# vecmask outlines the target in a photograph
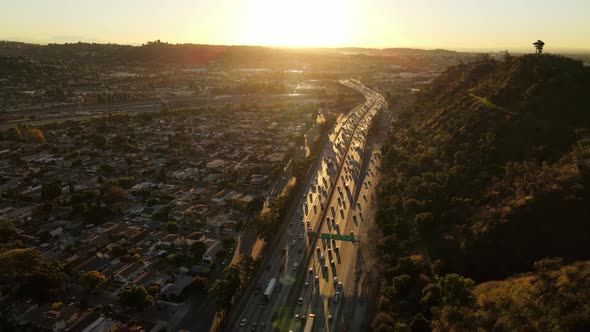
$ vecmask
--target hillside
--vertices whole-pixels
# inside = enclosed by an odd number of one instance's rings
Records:
[[[383,148],[383,176],[377,220],[385,234],[379,244],[387,264],[384,312],[408,324],[416,312],[421,312],[429,321],[438,304],[424,300],[430,286],[439,285],[449,273],[457,274],[463,288],[470,289],[474,280],[480,282],[499,279],[531,270],[535,262],[546,257],[562,257],[567,262],[590,259],[590,203],[590,100],[587,94],[590,89],[590,71],[579,62],[565,57],[528,55],[520,57],[506,57],[503,62],[484,57],[473,63],[451,67],[414,98],[393,126],[392,136]],[[402,297],[396,289],[396,277],[414,274],[415,278]],[[423,257],[419,275],[413,263],[408,265],[408,257]],[[453,306],[466,305],[461,300],[459,304],[451,301]]]
[[[560,260],[548,259],[537,264],[534,273],[509,279],[505,281],[484,283],[475,287],[473,292],[479,308],[470,314],[483,318],[487,321],[487,329],[505,330],[509,331],[520,330],[525,326],[530,330],[547,331],[588,331],[590,327],[590,262],[583,262],[562,266]]]

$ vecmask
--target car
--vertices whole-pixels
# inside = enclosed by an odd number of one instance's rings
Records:
[[[311,225],[307,225],[307,230],[311,232],[312,230]]]
[[[300,316],[299,314],[295,314],[295,320],[299,320]]]
[[[241,325],[242,327],[246,325],[247,321],[247,319],[245,318],[243,318],[240,323],[240,327]]]
[[[336,285],[338,282],[338,277],[334,277],[333,280],[333,281]]]
[[[328,268],[327,264],[325,263],[324,262],[323,268],[327,270]]]
[[[342,282],[338,282],[338,288],[341,289],[343,288],[343,283]]]
[[[303,233],[300,233],[299,238],[299,239],[303,239]]]
[[[309,288],[309,282],[305,282],[304,286],[307,288],[308,286]]]
[[[335,248],[336,253],[337,252],[339,251],[339,247],[337,245]]]
[[[354,232],[352,230],[350,233],[350,236],[354,236]]]
[[[227,264],[227,260],[225,258],[221,263],[222,265],[226,265]]]
[[[293,247],[296,243],[295,239],[294,241],[293,239],[291,244]]]
[[[277,285],[275,289],[276,292],[280,292],[280,291],[282,288],[282,283],[277,283]]]
[[[335,263],[333,259],[331,260],[330,261],[330,262],[332,266],[336,264]]]
[[[312,274],[313,272],[313,268],[310,267],[309,269],[309,273]]]
[[[328,320],[328,321],[332,321],[333,320],[333,316],[330,314],[329,313]]]
[[[315,275],[314,279],[316,283],[319,282],[319,276],[317,275]]]
[[[336,291],[338,292],[335,292],[334,301],[333,299],[334,303],[338,303],[339,301],[340,296],[340,292]]]
[[[299,297],[298,302],[299,305],[302,305],[303,303],[303,298],[301,297]]]
[[[251,331],[256,331],[257,325],[256,321],[255,323],[254,321],[251,326]]]
[[[296,261],[293,266],[293,271],[297,270],[298,264]]]

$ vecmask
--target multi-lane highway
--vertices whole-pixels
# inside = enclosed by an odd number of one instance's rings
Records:
[[[198,106],[223,105],[229,103],[249,103],[254,102],[259,104],[274,103],[287,100],[302,103],[316,101],[315,97],[305,94],[276,94],[272,95],[231,95],[196,97],[170,97],[166,98],[106,104],[72,105],[66,105],[43,107],[9,111],[0,111],[0,128],[12,126],[19,122],[34,123],[38,124],[55,121],[63,121],[74,118],[79,119],[88,118],[95,116],[122,113],[131,113],[136,114],[144,112],[152,112],[159,111],[163,106],[175,107]]]
[[[249,298],[243,299],[238,308],[239,318],[230,320],[226,330],[292,331],[301,330],[310,314],[314,315],[313,326],[308,318],[312,330],[345,330],[346,320],[342,317],[340,303],[354,292],[354,269],[359,243],[355,242],[320,238],[335,235],[345,235],[349,239],[359,240],[358,235],[371,195],[367,196],[373,185],[367,178],[377,170],[369,165],[363,166],[363,162],[377,163],[378,155],[373,155],[368,159],[364,157],[369,126],[374,116],[385,104],[384,98],[353,79],[339,82],[364,94],[366,100],[364,104],[352,110],[336,124],[329,136],[329,140],[317,162],[299,200],[297,212],[287,216],[285,231],[278,235],[271,258],[266,260],[261,267],[264,271],[258,274],[258,279],[253,281],[256,289]]]

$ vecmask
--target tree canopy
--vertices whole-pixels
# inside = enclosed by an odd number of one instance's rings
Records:
[[[81,286],[85,289],[92,292],[99,288],[100,287],[105,284],[106,279],[105,275],[97,271],[89,271],[81,276],[79,280]]]
[[[140,311],[149,306],[154,304],[154,299],[147,291],[143,286],[137,285],[126,285],[119,290],[117,297],[118,301],[123,307],[131,309],[136,311]]]

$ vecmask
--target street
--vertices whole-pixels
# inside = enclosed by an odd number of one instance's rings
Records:
[[[305,321],[301,319],[313,313],[315,317],[314,328],[318,329],[323,327],[327,330],[340,330],[346,320],[338,303],[348,302],[357,290],[354,280],[359,246],[357,242],[322,239],[320,233],[325,236],[340,235],[358,242],[359,227],[369,212],[374,185],[371,181],[375,173],[379,157],[379,152],[372,153],[368,161],[372,164],[363,168],[367,136],[371,120],[384,104],[383,97],[353,81],[345,81],[341,83],[361,91],[366,97],[365,104],[354,109],[337,123],[334,129],[329,135],[329,141],[312,171],[313,176],[305,185],[304,195],[300,196],[297,212],[287,216],[287,229],[282,233],[269,261],[260,267],[265,271],[251,283],[259,288],[236,311],[240,313],[239,318],[228,321],[227,332],[242,329],[271,331],[271,326],[281,331],[296,330],[302,327]],[[270,290],[267,304],[263,304],[264,291],[271,278],[276,278],[280,286]],[[360,174],[365,168],[367,174]],[[335,300],[336,291],[340,294]]]

